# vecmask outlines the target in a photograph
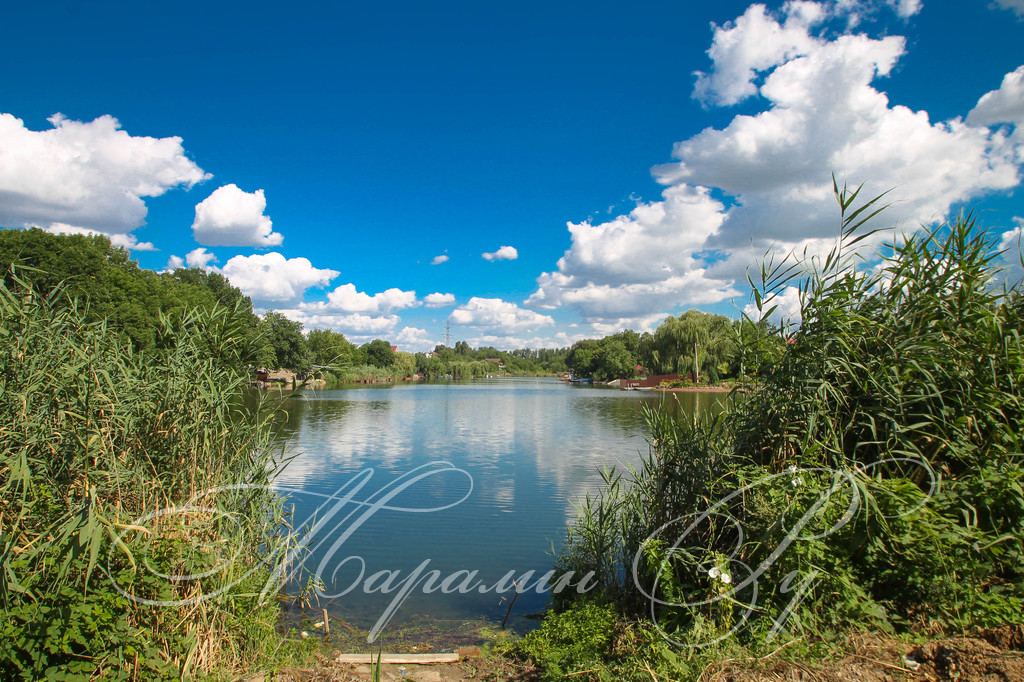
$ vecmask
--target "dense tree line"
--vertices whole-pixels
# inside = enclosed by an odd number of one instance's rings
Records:
[[[639,361],[640,336],[634,330],[626,330],[598,340],[587,339],[576,342],[569,350],[566,360],[567,366],[576,377],[589,377],[599,381],[633,377],[638,372],[636,368]]]
[[[107,237],[99,235],[56,235],[37,229],[0,231],[0,262],[8,285],[13,285],[12,265],[40,291],[49,291],[61,284],[69,297],[82,301],[89,321],[107,320],[109,327],[127,338],[137,351],[160,347],[160,317],[195,309],[211,310],[220,305],[234,311],[233,323],[256,352],[243,363],[268,368],[284,368],[303,373],[314,369],[332,374],[339,380],[371,375],[398,378],[419,373],[426,377],[549,374],[565,371],[599,380],[625,378],[640,374],[696,373],[711,380],[755,372],[781,354],[781,341],[769,337],[764,327],[694,310],[667,319],[651,334],[625,330],[599,340],[581,340],[569,348],[500,350],[491,346],[471,348],[466,340],[456,341],[452,348],[439,344],[431,354],[395,352],[390,342],[379,338],[357,347],[342,334],[328,329],[304,330],[303,325],[271,310],[257,317],[251,300],[219,273],[193,268],[158,273],[140,268],[127,250],[112,245]]]
[[[536,349],[524,348],[510,351],[508,355],[522,360],[534,362],[548,372],[555,373],[569,371],[566,362],[570,348],[546,348]]]
[[[453,377],[468,378],[499,374],[522,375],[536,375],[553,374],[564,370],[564,359],[567,349],[543,349],[539,351],[522,350],[509,352],[499,350],[491,345],[472,349],[466,341],[457,341],[452,348],[440,344],[430,353],[417,353],[415,357],[416,371],[427,377]]]
[[[723,378],[744,376],[760,371],[781,357],[784,342],[765,324],[756,324],[747,319],[731,320],[725,316],[690,310],[676,317],[670,315],[651,333],[639,334],[632,330],[625,330],[598,340],[589,339],[576,342],[567,352],[566,363],[574,375],[602,381],[627,378],[645,374],[679,374],[683,376],[694,374],[699,381],[716,381]]]
[[[357,347],[341,333],[332,330],[315,328],[304,334],[302,323],[294,321],[275,311],[267,311],[258,326],[266,341],[256,362],[262,367],[290,369],[302,373],[314,371],[330,375],[339,380],[379,374],[380,369],[387,376],[412,376],[414,364],[410,354],[395,351],[387,340],[376,339]]]
[[[68,296],[86,303],[85,318],[90,321],[107,320],[111,328],[125,335],[136,350],[153,349],[159,342],[160,315],[196,309],[211,310],[218,305],[237,310],[237,317],[244,323],[248,334],[255,336],[257,323],[251,300],[230,284],[222,275],[197,269],[179,269],[171,273],[158,273],[140,268],[125,249],[113,246],[107,237],[99,235],[57,235],[38,229],[23,230],[0,230],[0,265],[7,285],[13,288],[15,276],[31,283],[36,290],[48,292],[61,285]]]
[[[397,359],[388,342],[377,340],[358,348],[337,332],[315,329],[305,334],[302,325],[271,309],[261,317],[255,315],[252,301],[222,275],[196,268],[182,268],[161,274],[139,267],[127,250],[112,245],[106,236],[52,234],[39,229],[23,230],[0,230],[0,262],[6,286],[14,287],[18,279],[29,283],[36,291],[47,292],[61,286],[66,297],[80,301],[83,316],[90,322],[106,321],[109,328],[129,340],[135,351],[150,351],[166,346],[169,341],[161,335],[162,316],[179,316],[186,311],[201,310],[211,311],[220,306],[232,311],[231,323],[250,355],[231,359],[237,365],[253,365],[306,372],[315,367],[339,369],[364,365],[392,368]],[[413,366],[410,358],[404,365]]]

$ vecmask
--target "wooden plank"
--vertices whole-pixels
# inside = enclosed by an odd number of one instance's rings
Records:
[[[427,664],[456,663],[461,659],[458,653],[438,653],[436,654],[382,654],[379,661],[383,664]],[[364,653],[362,654],[342,654],[334,658],[337,663],[359,664],[377,664],[377,654]]]

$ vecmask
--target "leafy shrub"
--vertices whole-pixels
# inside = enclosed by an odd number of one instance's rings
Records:
[[[561,613],[555,614],[545,619],[540,629],[526,635],[516,648],[518,654],[532,660],[544,670],[545,679],[559,680],[570,674],[601,666],[605,658],[610,654],[617,614],[613,608],[587,601]]]

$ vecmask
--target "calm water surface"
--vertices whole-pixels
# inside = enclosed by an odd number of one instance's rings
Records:
[[[381,571],[395,571],[395,586],[425,560],[444,577],[458,571],[477,571],[474,579],[491,587],[509,571],[544,573],[552,568],[552,549],[558,547],[575,513],[572,501],[600,489],[600,466],[635,464],[647,449],[640,406],[664,401],[688,413],[720,409],[725,394],[628,392],[600,387],[574,387],[552,379],[502,379],[452,383],[376,386],[304,392],[287,404],[290,418],[281,435],[294,458],[276,482],[290,493],[296,521],[326,519],[315,535],[318,544],[306,559],[306,567],[318,569],[327,595],[346,594],[319,601],[333,613],[363,627],[371,627],[395,596],[378,590],[390,574],[380,574],[374,594],[365,594],[366,579]],[[507,607],[496,594],[425,594],[417,588],[403,604],[392,624],[419,613],[446,620],[486,618],[500,622]],[[348,504],[327,519],[331,505],[326,496],[361,485],[355,500],[370,500],[375,492],[410,481],[410,473],[433,462],[446,462],[456,467],[425,478],[396,494],[388,505],[405,511],[381,509],[355,527],[367,507]],[[510,623],[522,628],[522,616],[544,609],[547,597],[530,592],[519,596]],[[447,507],[426,513],[411,511]]]

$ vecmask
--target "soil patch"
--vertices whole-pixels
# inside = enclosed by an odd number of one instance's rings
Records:
[[[969,636],[934,640],[922,645],[910,645],[894,638],[866,635],[851,638],[847,653],[834,661],[823,664],[815,663],[752,661],[720,661],[706,670],[702,679],[711,682],[799,681],[827,682],[857,680],[865,682],[926,681],[934,682],[952,680],[967,682],[1009,682],[1024,681],[1024,627],[1017,625],[976,631]]]
[[[967,636],[936,639],[917,646],[892,637],[870,634],[850,636],[842,654],[827,662],[798,662],[772,659],[722,660],[710,665],[699,678],[699,682],[832,682],[856,680],[860,682],[1020,682],[1024,681],[1024,626],[1014,625],[975,631]],[[514,681],[523,682],[542,679],[537,669],[496,656],[480,656],[477,646],[457,649],[463,655],[459,663],[418,665],[383,665],[380,679],[415,682]],[[364,682],[372,679],[370,666],[341,663],[322,655],[316,668],[282,670],[275,676],[249,678],[248,682]],[[578,675],[577,680],[597,679],[586,675]]]
[[[420,665],[400,665],[386,664],[382,666],[380,680],[408,682],[487,682],[525,680],[534,678],[522,676],[530,671],[503,659],[467,657],[457,663]],[[338,663],[325,658],[317,669],[295,669],[281,671],[274,677],[252,679],[248,682],[334,682],[363,682],[372,679],[370,666]]]

